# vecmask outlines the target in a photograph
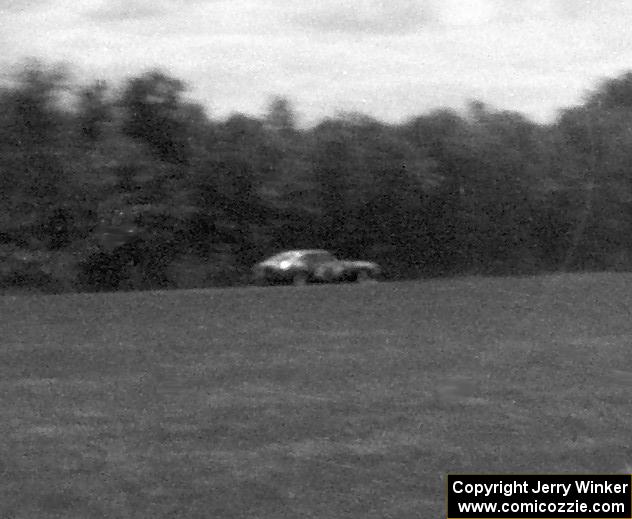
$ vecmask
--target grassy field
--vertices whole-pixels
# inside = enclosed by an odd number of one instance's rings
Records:
[[[446,472],[629,472],[632,461],[632,274],[584,274],[524,278],[468,279],[384,284],[0,298],[0,518],[46,517],[393,518],[440,517],[444,512],[443,478]]]

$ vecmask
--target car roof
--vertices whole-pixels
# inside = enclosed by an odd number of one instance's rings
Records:
[[[299,250],[291,251],[301,255],[308,254],[320,254],[325,253],[329,254],[330,253],[326,250],[320,249],[303,249]]]
[[[298,249],[294,250],[290,250],[282,252],[276,254],[271,258],[286,257],[290,257],[301,256],[309,254],[331,254],[327,251],[322,249]]]

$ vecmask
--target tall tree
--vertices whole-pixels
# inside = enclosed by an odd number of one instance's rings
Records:
[[[181,113],[182,103],[181,96],[185,88],[182,82],[159,71],[152,71],[129,81],[122,96],[121,102],[125,115],[124,132],[128,135],[142,140],[151,145],[158,158],[176,164],[188,164],[189,154],[186,125]]]

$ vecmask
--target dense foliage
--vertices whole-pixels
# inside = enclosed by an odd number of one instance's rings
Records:
[[[200,106],[186,100],[184,83],[160,71],[147,72],[114,89],[102,81],[77,88],[66,70],[28,63],[0,91],[0,290],[33,288],[48,291],[137,289],[237,284],[247,282],[251,265],[261,257],[286,248],[325,247],[344,257],[365,258],[380,262],[391,279],[464,273],[502,274],[575,269],[628,269],[632,264],[632,121],[632,73],[605,82],[580,105],[566,110],[550,125],[537,124],[514,112],[498,111],[474,102],[465,115],[443,109],[393,126],[359,114],[342,114],[307,129],[298,127],[288,100],[274,99],[265,118],[235,115],[223,121],[211,120]]]

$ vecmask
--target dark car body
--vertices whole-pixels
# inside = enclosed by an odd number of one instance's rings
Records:
[[[364,281],[376,278],[380,273],[380,268],[376,263],[368,261],[360,261],[340,260],[327,251],[319,249],[307,249],[305,250],[293,250],[280,253],[256,264],[253,268],[253,277],[255,282],[259,284],[278,283],[292,283],[299,285],[309,282],[329,282]]]

